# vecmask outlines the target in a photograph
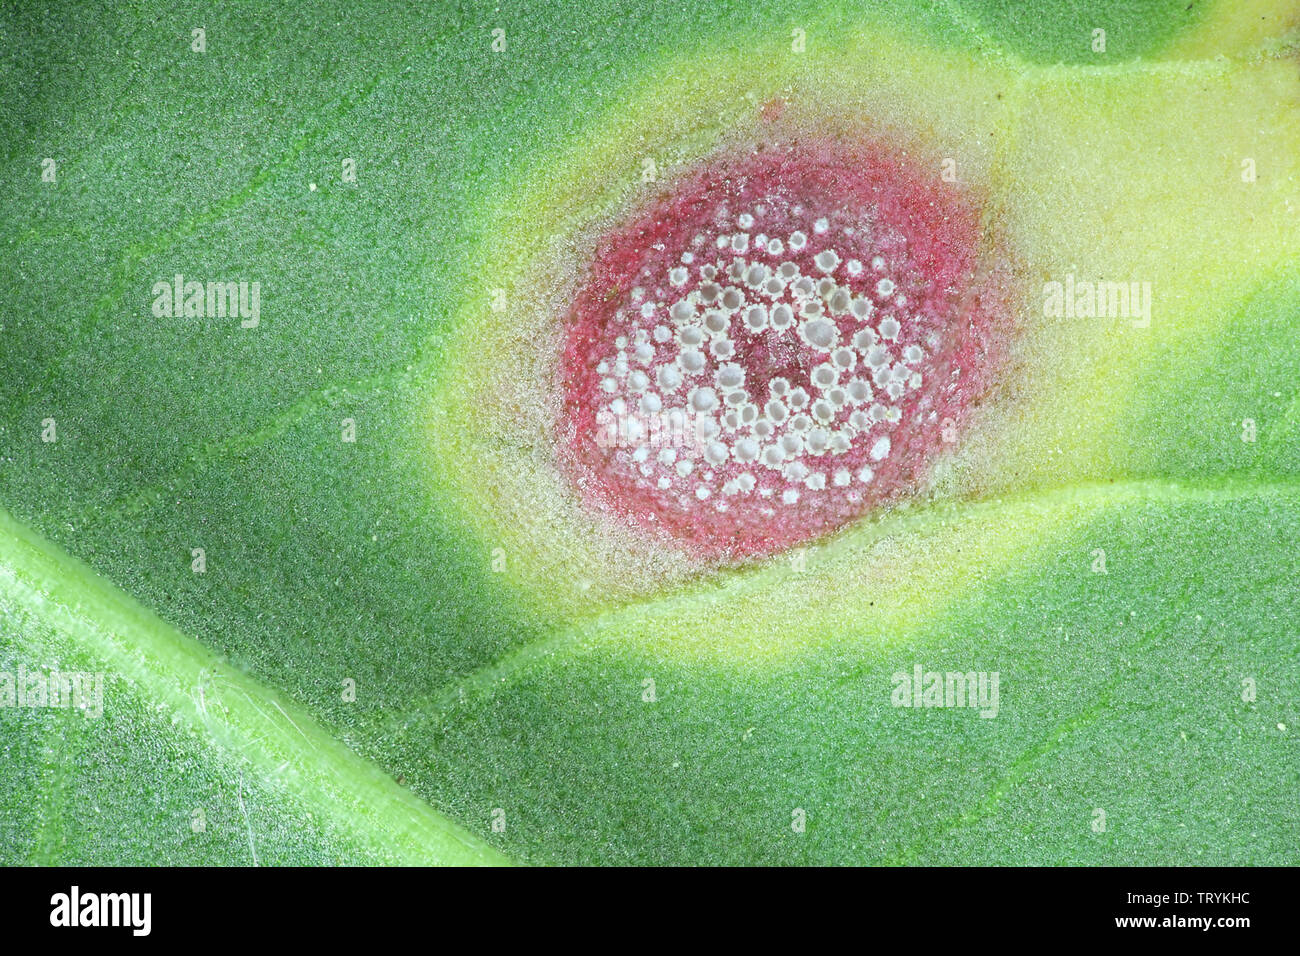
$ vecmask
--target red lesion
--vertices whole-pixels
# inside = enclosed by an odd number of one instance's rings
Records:
[[[710,157],[601,240],[567,320],[561,374],[565,397],[560,433],[562,463],[587,505],[710,559],[735,559],[770,554],[837,529],[879,504],[913,490],[943,449],[944,422],[962,424],[967,406],[988,387],[994,364],[991,327],[998,310],[993,284],[981,263],[979,208],[969,195],[881,144],[807,140]],[[649,431],[679,407],[690,415],[687,445],[665,452],[675,438],[653,444]],[[724,365],[744,371],[743,396],[720,385]],[[719,408],[700,411],[695,389],[711,388]],[[819,382],[817,367],[838,362],[836,383]],[[748,311],[756,305],[766,309],[766,327],[751,328]],[[752,283],[760,274],[785,280],[784,288]],[[782,305],[794,312],[793,323],[776,330]],[[810,400],[797,408],[798,389]]]

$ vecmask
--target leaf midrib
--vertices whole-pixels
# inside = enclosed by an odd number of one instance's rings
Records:
[[[129,681],[152,700],[162,703],[209,741],[252,762],[254,766],[404,864],[500,865],[510,860],[439,813],[370,762],[358,756],[296,704],[225,663],[199,641],[176,630],[90,568],[0,510],[0,593],[69,637],[113,672]]]

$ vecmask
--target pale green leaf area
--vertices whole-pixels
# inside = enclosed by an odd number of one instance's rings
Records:
[[[454,766],[432,781],[439,800],[466,811],[487,801],[512,809],[518,822],[497,845],[526,859],[679,863],[702,859],[720,862],[998,864],[1285,864],[1294,861],[1300,781],[1300,659],[1296,653],[1297,489],[1293,486],[1208,489],[1156,486],[1089,490],[1088,496],[1123,497],[1127,506],[1088,523],[1080,535],[1047,543],[1037,564],[990,574],[985,594],[908,636],[878,633],[870,620],[845,623],[837,642],[766,673],[737,675],[619,646],[673,610],[632,609],[567,635],[446,699],[397,738],[413,743],[431,736]],[[925,669],[999,672],[999,713],[988,720],[969,709],[892,707],[892,674]],[[998,505],[1009,522],[1023,511],[1072,507],[1061,499]],[[1106,551],[1106,574],[1093,572],[1094,548]],[[805,833],[790,828],[795,809],[807,813]],[[1091,829],[1098,808],[1107,814],[1104,832]],[[655,702],[642,697],[646,678],[655,681]],[[1243,700],[1246,678],[1254,681],[1255,700]],[[419,764],[413,744],[398,759]]]
[[[8,697],[0,696],[5,759],[4,789],[0,793],[0,848],[5,862],[114,864],[202,863],[234,864],[497,863],[503,860],[332,737],[300,709],[230,668],[192,639],[180,634],[74,559],[42,541],[0,511],[0,671],[8,680]],[[55,673],[95,675],[93,692],[84,679],[56,692]],[[36,692],[24,671],[44,676],[45,692]]]

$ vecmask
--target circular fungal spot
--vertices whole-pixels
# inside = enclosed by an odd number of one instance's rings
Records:
[[[710,388],[697,388],[691,394],[689,399],[692,409],[698,412],[706,412],[712,410],[717,404],[716,393]]]
[[[726,390],[739,388],[744,383],[745,375],[743,367],[734,363],[729,363],[720,367],[716,374],[716,380],[719,387]]]
[[[683,376],[681,370],[674,365],[662,365],[656,372],[656,380],[661,387],[668,391],[674,390],[683,382]]]
[[[758,457],[760,447],[756,439],[748,436],[737,441],[734,449],[734,453],[737,460],[741,462],[747,462],[752,461]]]
[[[913,490],[947,446],[940,438],[941,422],[965,422],[965,410],[995,372],[990,331],[1001,300],[979,254],[979,209],[963,191],[935,186],[928,168],[881,144],[848,145],[805,139],[715,156],[693,168],[599,239],[566,321],[559,375],[564,388],[559,456],[576,492],[594,511],[709,558],[733,560],[766,555],[838,529],[875,506]]]
[[[811,377],[812,382],[818,389],[825,390],[830,388],[836,384],[838,380],[838,373],[834,366],[829,363],[822,363],[814,368]]]
[[[770,323],[773,329],[779,331],[789,328],[794,323],[794,312],[790,305],[785,303],[781,303],[773,307],[770,313]]]
[[[833,249],[827,249],[818,253],[814,260],[818,270],[827,273],[833,272],[838,265],[840,261],[839,257]]]
[[[835,323],[829,319],[815,318],[803,324],[801,331],[805,341],[819,350],[828,351],[836,344],[838,333]]]

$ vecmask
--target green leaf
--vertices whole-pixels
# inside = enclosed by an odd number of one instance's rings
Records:
[[[0,863],[1297,863],[1297,536],[1300,531],[1300,125],[1296,17],[1287,3],[1059,2],[1028,18],[1003,2],[638,4],[537,1],[502,9],[479,4],[275,5],[257,14],[146,2],[96,15],[10,5],[0,15],[0,137],[8,170],[0,213],[0,676],[27,669],[103,674],[103,715],[5,704],[0,677]],[[924,493],[801,550],[740,566],[687,561],[585,511],[556,471],[547,356],[584,239],[646,198],[642,160],[654,157],[665,181],[746,131],[778,97],[791,128],[897,137],[920,167],[948,156],[985,210],[983,245],[1010,274],[1011,360],[958,448],[942,459]],[[1155,292],[1150,326],[1046,320],[1040,290],[1067,274],[1150,281]],[[176,276],[261,284],[259,323],[153,314],[154,284]],[[893,707],[896,677],[921,670],[999,673],[999,710]]]
[[[51,671],[98,675],[96,690],[62,691],[62,706],[27,707],[12,699],[0,712],[6,731],[6,785],[0,816],[4,822],[6,862],[122,864],[126,863],[325,864],[391,863],[476,864],[504,862],[501,857],[349,750],[295,704],[265,689],[156,617],[93,572],[0,512],[0,608],[7,624],[0,634],[0,660],[7,675],[32,670],[52,689]]]

